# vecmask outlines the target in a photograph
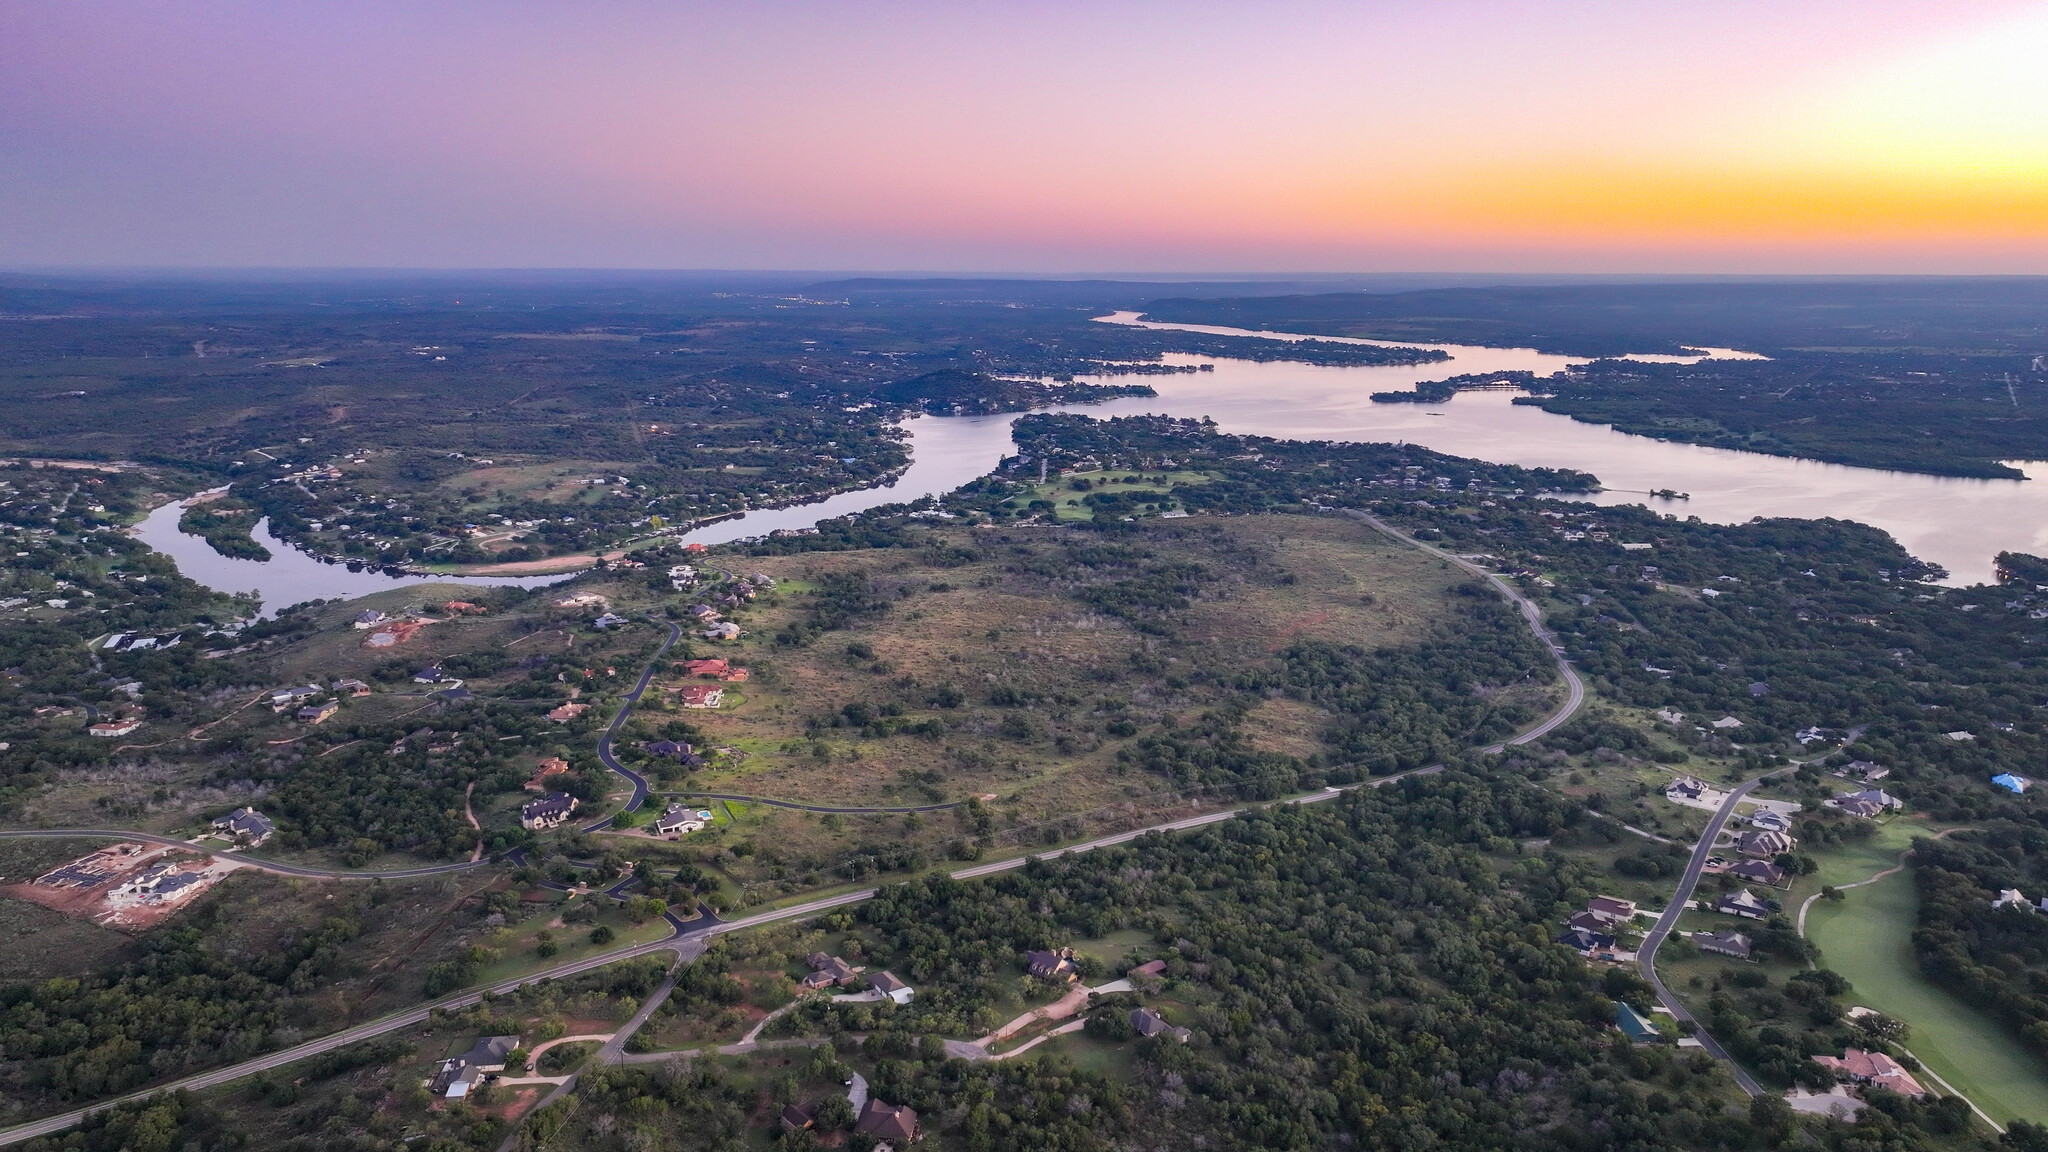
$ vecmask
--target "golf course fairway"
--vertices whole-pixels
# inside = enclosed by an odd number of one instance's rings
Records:
[[[1875,883],[1845,891],[1843,901],[1816,901],[1805,924],[1808,937],[1823,950],[1822,963],[1847,978],[1854,988],[1846,999],[1907,1023],[1912,1031],[1905,1045],[1924,1063],[2001,1124],[2017,1119],[2048,1124],[2048,1061],[2028,1051],[1989,1017],[1922,978],[1910,945],[1918,901],[1909,871],[1901,871]]]

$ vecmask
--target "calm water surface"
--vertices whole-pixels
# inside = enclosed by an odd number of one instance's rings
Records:
[[[444,577],[394,576],[372,569],[353,571],[344,564],[328,564],[270,534],[267,518],[256,523],[252,536],[272,552],[271,560],[261,561],[221,556],[203,538],[179,532],[177,525],[185,504],[175,502],[157,509],[135,527],[135,535],[148,546],[171,558],[183,575],[207,587],[226,593],[254,592],[263,599],[262,617],[272,616],[279,608],[313,599],[351,599],[394,588],[423,584],[498,585],[539,586],[567,579],[573,572],[533,577]]]
[[[1348,367],[1168,356],[1169,363],[1212,366],[1210,371],[1147,378],[1160,395],[1057,408],[1101,417],[1146,414],[1213,418],[1225,432],[1293,439],[1404,442],[1483,461],[1590,471],[1608,488],[1591,500],[1602,505],[1641,503],[1665,513],[1735,524],[1756,517],[1839,518],[1865,522],[1889,532],[1915,555],[1950,569],[1953,584],[1992,580],[1992,557],[2003,549],[2048,554],[2048,486],[2027,481],[1947,478],[1844,466],[1660,441],[1510,403],[1510,392],[1466,392],[1441,405],[1373,404],[1369,395],[1462,374],[1527,370],[1544,376],[1583,360],[1522,349],[1420,344],[1444,350],[1452,359],[1418,366]],[[812,526],[822,520],[951,490],[989,471],[1015,448],[1010,434],[1018,414],[965,417],[918,416],[906,421],[913,463],[895,482],[785,509],[749,513],[680,538],[707,546]],[[269,608],[315,598],[352,597],[417,583],[542,585],[566,579],[569,574],[534,577],[400,577],[321,562],[272,537],[261,523],[256,537],[275,554],[268,563],[222,557],[201,539],[177,532],[179,505],[169,505],[144,520],[138,535],[199,582],[224,591],[260,590]],[[1274,339],[1386,344],[1382,341],[1146,322],[1128,311],[1101,318],[1106,322]],[[1658,488],[1690,493],[1690,500],[1663,500],[1647,495]],[[1755,354],[1725,349],[1701,349],[1715,358],[1753,358]],[[1703,357],[1637,356],[1644,361],[1691,362]],[[2012,461],[2030,476],[2048,467]]]

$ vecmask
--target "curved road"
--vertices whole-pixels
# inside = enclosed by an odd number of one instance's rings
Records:
[[[80,828],[0,830],[0,838],[79,838],[136,841],[201,851],[261,870],[297,877],[350,880],[385,880],[418,878],[470,870],[488,865],[490,861],[486,859],[394,870],[358,870],[326,869],[271,861],[237,852],[203,849],[184,839],[134,831]]]
[[[664,951],[675,952],[681,962],[696,958],[714,936],[815,914],[871,899],[879,889],[870,887],[806,901],[725,922],[705,911],[688,923],[668,913],[674,933],[661,940],[600,953],[485,988],[460,993],[257,1058],[0,1131],[0,1146],[62,1131],[107,1108],[171,1091],[207,1089],[427,1021],[433,1011],[459,1009],[478,1003],[484,995],[503,995],[529,984],[578,974],[624,960]],[[1414,540],[1366,513],[1346,512],[1381,531],[1484,578],[1518,606],[1530,626],[1549,647],[1570,689],[1566,704],[1538,725],[1489,751],[1534,740],[1568,720],[1584,702],[1584,687],[1551,633],[1542,627],[1538,608],[1495,575],[1457,557]],[[1105,836],[1045,852],[959,869],[947,875],[963,881],[1023,867],[1030,859],[1058,857],[1125,843],[1155,832],[1182,831],[1226,821],[1264,805],[1248,805]],[[634,807],[649,794],[645,779],[616,763],[610,743],[655,674],[660,658],[680,639],[681,629],[671,622],[669,639],[660,647],[600,741],[600,757],[607,766],[635,785]],[[426,875],[481,866],[470,862],[392,873],[328,872],[237,857],[254,865],[297,875],[366,878]],[[1440,764],[1340,787],[1331,787],[1278,803],[1328,802],[1353,789],[1386,785],[1406,778],[1442,772]],[[186,844],[149,835],[101,830],[41,830],[0,835],[90,835]],[[1710,834],[1695,857],[1675,909],[1688,897],[1713,838]],[[1718,814],[1711,830],[1716,833],[1734,807],[1732,799]],[[1657,984],[1661,999],[1685,1020],[1684,1010]],[[1737,1068],[1737,1078],[1754,1094],[1753,1082]],[[590,832],[610,824],[609,817],[585,827]],[[1645,967],[1655,946],[1645,944]],[[1754,781],[1737,792],[1744,793],[1761,781]]]
[[[187,1077],[67,1113],[0,1130],[0,1146],[58,1132],[79,1123],[92,1113],[166,1092],[209,1088],[425,1022],[433,1011],[461,1009],[478,1003],[485,994],[504,995],[528,984],[575,975],[624,960],[670,950],[686,961],[699,956],[712,937],[792,919],[799,919],[873,898],[879,889],[868,887],[770,910],[725,922],[706,911],[690,922],[667,916],[675,931],[664,939],[596,954],[481,989],[463,992],[237,1064]],[[1050,858],[1125,843],[1151,833],[1185,830],[1226,821],[1259,806],[1251,805],[1102,837],[1044,853],[973,866],[949,873],[953,879],[970,879],[1021,868],[1032,858]],[[1353,788],[1382,786],[1412,776],[1441,772],[1441,766],[1432,766],[1341,788],[1330,788],[1280,803],[1314,803],[1328,801]]]
[[[1346,508],[1342,514],[1366,524],[1398,541],[1453,564],[1485,580],[1517,607],[1531,631],[1549,649],[1558,671],[1567,684],[1568,694],[1565,704],[1548,718],[1530,729],[1502,743],[1485,747],[1481,752],[1494,753],[1538,739],[1568,721],[1582,705],[1585,697],[1585,687],[1554,634],[1544,626],[1540,608],[1497,574],[1453,554],[1417,540],[1369,513]]]
[[[1796,764],[1753,779],[1732,790],[1708,823],[1668,906],[1645,937],[1638,951],[1638,965],[1643,976],[1650,983],[1664,1007],[1678,1020],[1699,1022],[1667,988],[1655,968],[1655,956],[1689,903],[1718,837],[1734,813],[1737,804],[1770,777],[1796,769]],[[1705,1029],[1698,1029],[1694,1036],[1713,1057],[1728,1064],[1738,1085],[1751,1097],[1759,1096],[1763,1090]]]
[[[644,777],[620,764],[613,753],[613,739],[630,716],[633,705],[638,702],[656,674],[662,657],[681,639],[681,626],[668,621],[669,635],[650,660],[634,688],[624,698],[617,713],[599,741],[597,753],[604,765],[634,785],[632,797],[620,811],[636,811],[649,795],[649,785]],[[594,832],[608,827],[616,817],[615,813],[585,826],[583,832]]]

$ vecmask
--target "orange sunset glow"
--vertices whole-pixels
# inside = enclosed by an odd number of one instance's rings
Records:
[[[217,3],[131,9],[9,6],[0,10],[1,258],[10,263],[1005,268],[1042,271],[1440,268],[1620,270],[2030,272],[2048,264],[2048,8],[2016,3],[1149,5],[647,5],[470,7]]]

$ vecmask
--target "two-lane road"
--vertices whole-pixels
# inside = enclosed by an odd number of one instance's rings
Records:
[[[632,784],[634,792],[621,811],[636,811],[649,795],[649,785],[645,777],[623,766],[616,758],[613,751],[614,738],[629,718],[633,707],[641,698],[657,673],[662,659],[681,637],[680,625],[668,622],[669,635],[647,664],[634,688],[626,695],[613,719],[600,739],[597,754],[605,766]],[[616,817],[614,813],[583,827],[584,832],[594,832],[608,827]]]
[[[1638,963],[1641,973],[1654,989],[1661,1003],[1679,1021],[1698,1022],[1679,999],[1670,992],[1655,969],[1655,954],[1670,935],[1683,912],[1688,906],[1718,837],[1732,817],[1739,802],[1773,775],[1797,769],[1795,765],[1756,778],[1732,790],[1710,820],[1688,863],[1673,897],[1653,928],[1647,933],[1638,951]],[[1738,1084],[1751,1098],[1760,1095],[1763,1089],[1703,1028],[1694,1035],[1710,1054],[1729,1065]]]
[[[1452,564],[1486,581],[1518,609],[1531,631],[1546,647],[1567,687],[1567,699],[1564,705],[1536,726],[1502,743],[1483,748],[1483,752],[1494,753],[1538,739],[1568,721],[1584,703],[1585,685],[1570,663],[1555,634],[1544,625],[1540,608],[1499,575],[1456,555],[1417,540],[1375,516],[1359,510],[1345,509],[1343,515],[1366,524],[1398,541]]]
[[[467,991],[238,1064],[187,1077],[81,1109],[0,1131],[0,1146],[62,1131],[103,1109],[169,1091],[205,1089],[422,1023],[435,1011],[473,1006],[484,994],[503,995],[531,983],[570,976],[624,960],[669,950],[685,961],[699,954],[710,937],[777,922],[802,918],[873,898],[878,889],[871,887],[806,901],[724,922],[706,913],[687,923],[672,915],[667,918],[676,931],[664,940],[618,949],[539,971],[484,989]],[[1375,518],[1356,512],[1349,514],[1392,536],[1486,579],[1519,608],[1528,624],[1550,649],[1569,688],[1567,702],[1541,723],[1488,752],[1534,740],[1568,720],[1584,702],[1584,687],[1551,634],[1542,627],[1540,610],[1501,579],[1459,558],[1409,538]],[[646,780],[616,762],[610,743],[657,672],[660,660],[680,637],[680,628],[670,623],[670,634],[605,732],[599,750],[603,763],[636,786],[631,804],[636,807],[647,795]],[[1108,835],[1039,854],[1042,858],[1067,855],[1125,843],[1154,832],[1184,831],[1226,821],[1259,806],[1247,805]],[[339,873],[272,864],[244,857],[251,864],[297,875],[360,878],[427,875],[479,866],[468,862],[393,873]],[[1343,787],[1326,788],[1281,803],[1325,803],[1354,788],[1379,786],[1444,770],[1440,764]],[[1033,857],[1025,856],[959,869],[948,874],[955,879],[972,879],[1023,867]],[[101,830],[14,832],[18,835],[91,835],[163,841],[167,838]],[[585,829],[598,830],[610,822],[609,816]]]

